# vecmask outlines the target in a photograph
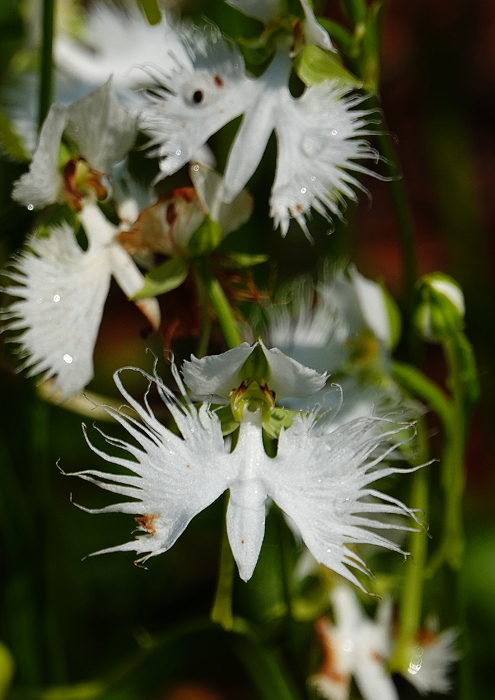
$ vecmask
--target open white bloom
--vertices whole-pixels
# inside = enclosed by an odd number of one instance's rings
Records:
[[[106,194],[100,179],[110,171],[111,166],[124,158],[134,143],[137,131],[136,118],[118,103],[110,81],[86,97],[67,107],[56,104],[52,105],[40,133],[38,144],[29,169],[15,184],[12,195],[14,200],[30,208],[41,208],[49,204],[66,200],[77,206],[84,193],[95,190],[98,196]],[[76,146],[75,158],[69,159],[63,170],[59,170],[59,152],[63,134]]]
[[[132,298],[144,285],[144,278],[129,255],[116,240],[119,229],[107,220],[96,205],[86,203],[79,214],[88,239],[88,249],[84,252],[77,242],[73,229],[67,223],[52,229],[48,237],[32,236],[25,250],[15,262],[13,270],[5,273],[13,283],[3,290],[16,299],[0,314],[5,321],[4,330],[22,330],[13,340],[21,345],[20,353],[25,359],[23,368],[29,368],[29,375],[41,374],[44,380],[55,375],[54,391],[60,390],[62,399],[81,391],[93,376],[93,351],[112,275],[127,296]],[[156,299],[143,299],[136,303],[156,329],[160,322],[160,311]]]
[[[287,9],[283,0],[226,0],[227,4],[231,5],[247,15],[256,18],[265,23],[272,21],[279,15],[283,14]],[[303,29],[307,43],[317,44],[322,48],[329,50],[334,50],[329,35],[317,21],[309,5],[308,0],[301,0],[301,7],[304,13],[304,18]]]
[[[459,660],[459,653],[456,647],[457,631],[453,628],[437,633],[426,630],[418,636],[418,644],[413,650],[413,654],[406,673],[403,674],[406,679],[413,684],[422,695],[431,692],[448,694],[452,687],[450,676],[450,671],[454,663]]]
[[[227,513],[227,528],[230,545],[242,579],[247,581],[253,573],[263,540],[266,505],[270,498],[294,521],[313,556],[321,563],[362,587],[349,567],[369,573],[360,557],[345,545],[369,543],[400,552],[399,546],[375,532],[382,528],[408,529],[406,525],[383,523],[378,516],[392,514],[412,516],[412,512],[400,502],[370,487],[376,480],[401,470],[381,465],[381,458],[371,457],[383,439],[371,430],[373,420],[355,420],[327,435],[313,415],[297,415],[290,428],[281,433],[276,458],[267,456],[263,446],[261,410],[251,405],[244,407],[237,444],[232,453],[226,453],[220,420],[205,402],[197,410],[188,397],[177,370],[172,368],[182,395],[177,399],[156,375],[150,378],[177,424],[179,435],[171,432],[157,421],[147,401],[143,407],[124,390],[118,371],[114,379],[123,396],[139,417],[141,422],[108,408],[136,442],[131,444],[105,435],[106,441],[129,452],[129,458],[108,455],[90,443],[93,450],[105,459],[129,470],[130,475],[93,470],[79,471],[78,476],[114,493],[133,499],[88,512],[122,512],[136,514],[141,532],[134,540],[99,552],[136,551],[143,561],[166,551],[172,546],[194,516],[214,501],[227,489],[231,493]]]
[[[160,22],[152,26],[137,6],[128,4],[125,10],[99,2],[91,4],[82,36],[78,41],[66,35],[56,37],[54,47],[55,61],[60,70],[77,80],[98,86],[104,83],[112,76],[115,88],[121,94],[124,90],[130,100],[132,95],[131,90],[149,85],[152,81],[147,71],[149,67],[162,67],[171,66],[173,62],[172,53],[180,60],[187,60],[187,54],[168,16],[164,13]]]
[[[188,61],[177,60],[174,70],[155,71],[158,85],[150,96],[150,106],[143,111],[142,127],[151,137],[152,154],[159,157],[162,177],[172,174],[193,158],[195,152],[220,128],[242,114],[244,118],[231,148],[224,175],[224,200],[231,201],[241,191],[255,171],[262,157],[271,133],[275,130],[278,146],[276,171],[270,199],[270,214],[285,236],[292,216],[309,236],[305,220],[312,208],[327,216],[339,216],[344,197],[356,199],[355,189],[361,186],[353,172],[370,173],[359,161],[376,157],[376,153],[363,138],[371,133],[368,124],[368,110],[359,109],[364,97],[349,94],[349,88],[334,80],[311,86],[297,99],[289,92],[288,81],[292,65],[288,54],[282,49],[275,56],[265,73],[255,80],[247,76],[242,56],[219,36],[208,39],[196,32],[182,37],[192,56]]]
[[[335,621],[333,625],[328,618],[321,618],[317,623],[317,633],[322,644],[324,657],[321,669],[309,680],[319,691],[321,695],[329,700],[348,700],[350,696],[351,676],[355,678],[363,700],[400,700],[395,686],[385,667],[392,651],[391,628],[391,603],[389,599],[380,603],[375,621],[371,620],[364,614],[354,592],[347,585],[338,585],[332,592],[331,597]]]
[[[347,585],[338,585],[332,590],[331,597],[335,623],[324,617],[317,621],[316,630],[323,647],[323,661],[319,672],[309,680],[319,691],[321,695],[329,700],[348,700],[350,696],[350,681],[353,676],[364,700],[399,700],[398,692],[387,668],[393,649],[392,607],[390,599],[383,600],[378,606],[375,620],[367,618],[355,594]],[[451,687],[448,676],[452,665],[459,657],[454,645],[457,634],[455,630],[449,629],[438,635],[430,633],[420,634],[409,668],[403,675],[423,694],[432,692],[447,693]]]
[[[302,278],[291,285],[288,292],[277,301],[265,306],[261,312],[265,317],[254,322],[254,334],[261,334],[267,343],[277,347],[289,357],[319,372],[328,372],[331,381],[338,382],[340,389],[326,385],[310,401],[292,400],[285,406],[299,410],[309,410],[317,404],[332,409],[333,417],[329,429],[355,418],[372,415],[402,415],[401,420],[412,418],[421,412],[419,406],[405,400],[389,373],[390,349],[394,335],[393,320],[385,293],[380,285],[361,276],[353,266],[346,273],[341,268],[333,272],[326,268],[322,278],[316,285],[309,278]]]

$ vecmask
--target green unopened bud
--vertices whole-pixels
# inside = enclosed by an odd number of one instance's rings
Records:
[[[463,329],[465,309],[464,298],[462,290],[458,283],[451,277],[442,273],[433,273],[423,277],[418,284],[416,309],[414,315],[414,323],[421,336],[429,342],[442,342],[448,339]]]

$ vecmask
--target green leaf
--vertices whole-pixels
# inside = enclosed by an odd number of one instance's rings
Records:
[[[295,69],[300,79],[307,85],[311,85],[320,83],[326,80],[338,79],[341,83],[357,88],[362,87],[363,83],[342,65],[335,53],[323,49],[312,44],[305,47],[295,60]]]
[[[194,257],[206,256],[218,247],[224,237],[223,231],[219,224],[211,219],[208,214],[202,223],[196,231],[192,235],[187,245],[187,250],[190,255]]]
[[[149,272],[145,277],[145,283],[143,287],[131,300],[135,300],[150,297],[154,297],[172,290],[181,285],[185,280],[187,276],[189,268],[189,262],[182,258],[173,258]]]
[[[224,256],[220,262],[222,267],[231,268],[244,268],[258,265],[265,262],[269,259],[269,255],[259,254],[237,253],[229,253],[228,255]]]
[[[9,157],[18,162],[28,162],[30,158],[29,154],[25,150],[21,140],[13,129],[9,119],[0,108],[0,142]]]

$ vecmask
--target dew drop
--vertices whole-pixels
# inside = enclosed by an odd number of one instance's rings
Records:
[[[331,132],[332,136],[336,136],[338,134],[338,130],[334,129]]]
[[[200,166],[197,164],[193,166],[193,170],[196,172],[198,172],[200,170]]]
[[[302,187],[300,191],[301,193],[302,194],[306,194],[307,190],[304,186],[303,189]]]
[[[37,299],[37,304],[41,304],[42,302],[42,298],[40,297],[38,298]]]
[[[314,175],[309,178],[312,180],[310,181],[315,182],[317,178],[316,179],[316,175],[315,177]]]
[[[55,294],[53,298],[54,303],[55,302],[59,302],[61,298],[60,295],[56,294]]]
[[[27,205],[27,209],[30,211],[33,211],[34,207],[34,205],[30,203],[30,204]]]
[[[183,152],[179,149],[177,150],[176,151],[176,156],[180,156],[182,153]]]
[[[65,355],[64,353],[63,359],[67,364],[71,364],[73,361],[73,359],[71,355],[66,353]]]

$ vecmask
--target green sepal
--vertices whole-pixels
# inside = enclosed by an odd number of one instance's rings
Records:
[[[222,267],[232,269],[250,267],[264,263],[269,259],[269,255],[260,254],[238,253],[229,253],[226,255],[222,256],[222,259],[218,261]]]
[[[325,50],[314,44],[309,44],[297,56],[294,63],[296,72],[299,78],[308,86],[320,83],[326,80],[332,80],[336,79],[343,84],[355,88],[360,88],[364,83],[344,67],[335,53]]]
[[[10,158],[18,162],[27,162],[30,160],[30,156],[25,149],[20,138],[13,129],[10,121],[2,109],[0,109],[0,142],[4,150]]]
[[[263,421],[262,426],[263,430],[272,438],[278,439],[282,429],[288,429],[292,424],[294,418],[299,412],[276,407],[271,412],[268,420]]]
[[[193,257],[199,257],[207,255],[217,248],[222,241],[224,237],[223,231],[219,224],[206,215],[202,223],[196,231],[192,235],[187,245],[187,253]]]
[[[265,354],[259,342],[257,342],[254,346],[249,356],[242,366],[239,371],[239,378],[247,386],[253,382],[257,382],[259,385],[268,383],[271,373],[269,364]]]
[[[235,420],[230,405],[224,405],[219,408],[214,410],[214,412],[218,417],[221,424],[223,437],[232,434],[239,426],[239,422]]]
[[[182,258],[173,258],[149,272],[145,277],[145,283],[142,289],[131,298],[134,300],[151,297],[155,297],[159,295],[170,291],[180,286],[185,280],[188,274],[189,269],[189,265],[188,261]]]

